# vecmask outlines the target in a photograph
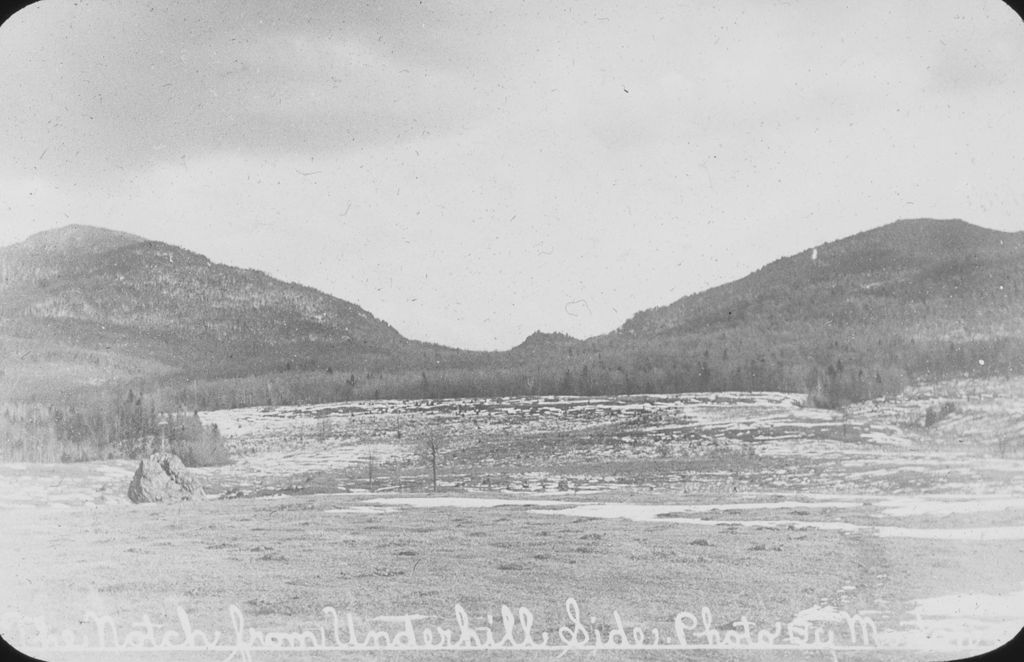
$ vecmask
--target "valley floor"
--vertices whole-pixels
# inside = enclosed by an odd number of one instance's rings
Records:
[[[218,424],[238,459],[230,466],[195,470],[210,492],[206,501],[169,505],[130,505],[124,495],[135,463],[118,461],[63,465],[0,464],[0,634],[45,659],[117,659],[100,650],[96,618],[108,617],[107,644],[137,645],[124,659],[479,659],[480,650],[361,650],[356,647],[274,653],[263,632],[334,632],[328,606],[338,611],[343,635],[431,630],[503,634],[502,605],[512,609],[517,642],[525,636],[520,608],[529,609],[534,639],[547,635],[551,650],[489,650],[487,659],[554,659],[570,643],[568,658],[677,659],[684,641],[692,656],[730,659],[951,659],[993,648],[1024,627],[1024,470],[1014,440],[1024,409],[1024,382],[945,383],[839,412],[803,409],[795,396],[774,393],[357,403],[205,413],[204,420]],[[218,649],[154,652],[144,636],[185,630],[182,613],[192,629],[223,633]],[[444,441],[438,493],[433,492],[421,447],[433,437]],[[593,652],[597,640],[621,631],[632,641],[642,631],[646,647]],[[43,625],[55,633],[68,629],[81,651],[52,638],[46,650],[33,649]],[[853,638],[843,613],[870,618],[868,640]],[[924,412],[945,402],[956,403],[950,415],[925,427]]]

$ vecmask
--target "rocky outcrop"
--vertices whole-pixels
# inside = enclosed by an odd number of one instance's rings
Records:
[[[172,502],[201,498],[205,496],[202,486],[177,456],[170,453],[161,452],[141,461],[128,488],[128,497],[133,503]]]

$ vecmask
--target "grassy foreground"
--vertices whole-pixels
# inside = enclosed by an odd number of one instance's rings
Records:
[[[177,626],[176,608],[183,607],[196,629],[231,631],[229,604],[244,612],[246,627],[295,631],[327,624],[322,607],[353,613],[361,625],[387,626],[361,619],[412,614],[426,616],[416,625],[455,627],[454,606],[461,605],[478,626],[492,613],[500,624],[500,606],[529,607],[536,619],[534,630],[558,638],[558,628],[572,624],[564,610],[567,598],[578,600],[583,622],[611,630],[617,610],[627,631],[636,626],[671,633],[676,613],[709,607],[718,629],[743,616],[764,627],[787,622],[804,609],[829,602],[851,612],[889,606],[896,614],[906,597],[974,590],[997,592],[1023,580],[1020,541],[985,543],[984,555],[977,554],[977,544],[884,538],[833,531],[716,527],[606,519],[586,519],[529,512],[525,507],[372,509],[359,505],[365,496],[317,495],[291,498],[212,501],[171,507],[98,508],[83,512],[12,510],[0,513],[0,524],[17,545],[0,545],[0,613],[43,616],[54,630],[96,631],[82,616],[89,610],[110,616],[126,631],[146,613],[156,622]],[[288,656],[255,652],[253,659],[476,659],[481,652],[300,654],[293,651]],[[571,653],[593,659],[679,659],[678,653]],[[714,659],[764,659],[764,651],[704,652]],[[553,653],[491,653],[487,659],[552,659]],[[844,654],[844,659],[891,659],[891,654]],[[829,655],[788,653],[778,659],[826,659]],[[93,655],[63,654],[48,659],[101,659]],[[225,655],[190,653],[188,659],[224,659]],[[898,625],[880,618],[879,629]],[[162,659],[149,652],[142,659]]]

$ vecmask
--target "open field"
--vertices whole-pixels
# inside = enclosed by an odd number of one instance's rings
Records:
[[[52,628],[96,637],[86,612],[110,616],[128,633],[142,616],[179,629],[179,606],[196,629],[232,631],[229,605],[238,606],[247,627],[291,632],[326,625],[323,607],[353,613],[355,629],[456,628],[459,604],[472,627],[501,629],[501,605],[531,610],[534,633],[561,642],[561,630],[610,633],[618,627],[661,633],[661,641],[707,643],[708,632],[743,634],[742,616],[761,628],[800,623],[834,633],[839,647],[849,635],[842,611],[870,616],[877,625],[876,651],[837,650],[842,659],[948,659],[991,648],[1024,627],[1024,465],[1014,442],[1024,407],[1024,382],[953,383],[909,391],[902,398],[859,405],[842,412],[803,409],[795,396],[774,393],[350,403],[203,413],[204,421],[217,423],[237,458],[230,466],[197,470],[210,498],[194,504],[132,506],[124,496],[134,463],[118,461],[65,465],[0,465],[0,522],[7,534],[0,548],[0,609],[5,637],[32,642],[39,616]],[[344,651],[290,651],[287,659],[464,659],[481,652]],[[419,449],[431,438],[442,440],[437,494]],[[633,650],[595,653],[613,659],[678,659],[679,651]],[[763,659],[767,651],[717,650],[692,653],[717,659]],[[828,651],[777,650],[770,659],[832,659]],[[707,607],[709,620],[678,631],[675,616]],[[554,659],[557,651],[487,653],[502,659]],[[46,659],[107,659],[103,653],[49,652]],[[243,658],[233,650],[188,653],[190,659]],[[944,415],[926,421],[926,411],[952,401]],[[580,606],[577,624],[566,608],[570,597]],[[267,651],[252,651],[253,659],[279,659]]]

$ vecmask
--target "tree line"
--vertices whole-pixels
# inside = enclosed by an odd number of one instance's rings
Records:
[[[66,462],[119,458],[141,458],[159,450],[167,450],[179,456],[187,466],[206,466],[228,463],[229,455],[216,425],[204,426],[196,413],[159,411],[152,396],[139,394],[130,389],[122,398],[107,393],[94,395],[90,399],[73,404],[0,403],[0,461]]]
[[[117,457],[138,457],[157,448],[173,449],[190,465],[227,462],[227,452],[217,431],[201,425],[197,411],[244,407],[310,404],[352,400],[563,395],[576,396],[714,391],[780,391],[805,393],[807,406],[832,408],[896,393],[915,381],[967,376],[1024,374],[1024,341],[1004,338],[965,342],[925,341],[899,335],[848,335],[842,338],[801,339],[733,332],[711,337],[656,338],[624,347],[610,343],[580,344],[558,352],[525,357],[499,352],[470,360],[457,354],[428,362],[422,355],[403,368],[397,359],[386,367],[348,369],[342,364],[220,379],[174,378],[144,380],[65,395],[60,400],[0,404],[0,458],[42,461],[70,461]]]

